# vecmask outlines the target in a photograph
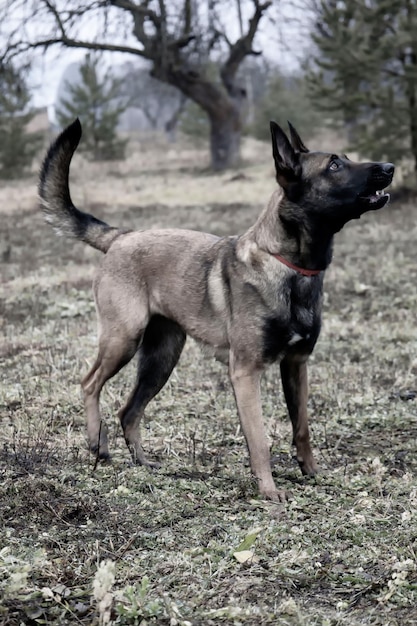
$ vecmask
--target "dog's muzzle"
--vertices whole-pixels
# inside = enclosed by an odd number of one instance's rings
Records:
[[[395,169],[394,164],[388,162],[384,163],[377,163],[373,165],[368,177],[365,189],[359,196],[360,203],[369,209],[376,210],[386,205],[390,198],[390,194],[384,192],[385,188],[391,184]]]

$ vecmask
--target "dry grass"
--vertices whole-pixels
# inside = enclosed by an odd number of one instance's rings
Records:
[[[402,625],[416,624],[417,481],[416,477],[417,271],[415,252],[417,229],[413,205],[392,206],[348,226],[337,238],[334,263],[327,273],[323,331],[310,364],[312,435],[322,473],[316,481],[302,479],[291,454],[290,431],[275,366],[265,376],[263,392],[264,411],[276,464],[275,481],[293,492],[293,500],[284,508],[259,500],[247,465],[247,455],[225,369],[202,355],[190,340],[175,372],[163,392],[149,408],[144,433],[146,451],[162,460],[163,468],[156,473],[130,466],[115,414],[132,384],[134,363],[111,382],[103,394],[103,412],[110,429],[114,463],[93,470],[94,460],[87,454],[79,380],[94,358],[96,330],[90,283],[98,252],[55,238],[35,210],[35,179],[0,189],[1,222],[0,339],[1,378],[0,491],[0,624],[210,624]],[[138,228],[175,225],[226,234],[243,231],[253,220],[274,187],[268,146],[251,144],[242,172],[216,176],[194,166],[201,156],[196,151],[138,150],[128,163],[92,167],[76,156],[72,186],[78,202],[110,222]],[[252,559],[241,565],[232,554],[253,530]]]

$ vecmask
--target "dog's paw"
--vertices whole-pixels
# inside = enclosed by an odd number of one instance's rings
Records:
[[[319,471],[318,465],[313,457],[303,459],[297,459],[301,470],[303,475],[312,477],[316,476]]]
[[[162,464],[156,461],[151,461],[147,459],[143,458],[141,459],[137,458],[132,460],[133,464],[133,465],[146,467],[147,468],[151,470],[157,470],[161,468]]]
[[[155,461],[151,461],[147,460],[143,465],[151,470],[157,470],[161,468],[162,467],[162,463]]]
[[[112,462],[112,458],[108,450],[109,449],[104,449],[100,448],[100,450],[99,450],[97,445],[91,445],[89,449],[90,449],[91,454],[98,458],[99,461],[104,464],[110,463]]]
[[[292,499],[291,492],[285,490],[269,489],[267,490],[260,490],[260,494],[262,498],[275,502],[279,503],[283,503],[287,502]]]

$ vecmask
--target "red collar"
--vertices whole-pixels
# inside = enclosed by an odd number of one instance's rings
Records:
[[[315,276],[321,273],[322,270],[313,270],[302,268],[299,267],[293,264],[281,256],[277,254],[273,254],[271,255],[288,267],[292,269],[305,276],[312,277],[310,276]]]

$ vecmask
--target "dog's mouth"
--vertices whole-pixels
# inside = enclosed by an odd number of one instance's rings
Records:
[[[367,206],[369,210],[376,210],[385,206],[388,202],[390,198],[390,194],[385,192],[385,189],[378,190],[374,190],[359,196],[359,200],[361,204]]]
[[[360,205],[363,210],[376,210],[381,208],[387,204],[390,198],[390,194],[385,192],[385,188],[391,184],[394,172],[394,166],[391,166],[391,171],[381,171],[382,167],[370,177],[363,192],[359,194],[358,199]]]

